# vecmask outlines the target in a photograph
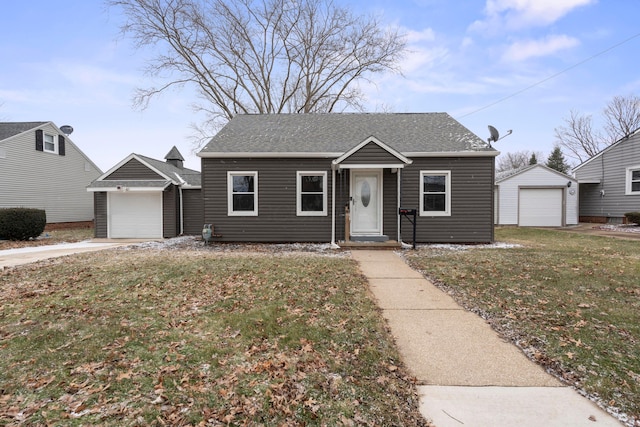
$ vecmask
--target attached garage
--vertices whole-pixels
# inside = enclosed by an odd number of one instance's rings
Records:
[[[520,216],[518,225],[523,226],[560,227],[563,225],[563,188],[520,188],[519,195],[519,212]]]
[[[573,178],[540,164],[536,164],[517,169],[496,174],[495,195],[494,199],[495,205],[495,224],[500,225],[534,226],[541,227],[559,227],[578,224],[578,188],[577,181]]]
[[[162,208],[162,192],[110,192],[108,195],[108,222],[109,238],[163,238]]]

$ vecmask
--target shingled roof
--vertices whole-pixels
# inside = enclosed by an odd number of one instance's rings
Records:
[[[35,128],[47,123],[48,122],[0,122],[0,141],[11,137]]]
[[[201,186],[201,176],[200,172],[190,169],[177,167],[172,164],[141,155],[138,154],[137,156],[165,175],[176,181],[184,180],[188,185],[195,186]]]
[[[213,137],[198,155],[202,157],[214,157],[222,155],[261,153],[266,155],[279,153],[322,154],[340,155],[370,137],[375,137],[385,144],[404,154],[464,152],[485,152],[489,155],[496,155],[497,151],[492,148],[484,141],[446,113],[341,113],[328,114],[287,114],[239,115],[235,117]]]

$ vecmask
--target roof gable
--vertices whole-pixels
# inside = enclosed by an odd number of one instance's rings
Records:
[[[180,168],[172,164],[137,154],[132,153],[96,180],[99,181],[136,180],[158,180],[169,181],[176,185],[191,187],[199,187],[201,184],[201,176],[200,172],[186,168]],[[137,176],[127,176],[119,175],[118,172],[128,168],[130,170],[138,168],[138,172],[141,166],[145,168],[152,174],[147,175],[143,173],[143,177]]]
[[[263,157],[302,156],[311,156],[338,157],[373,135],[395,151],[404,155],[420,153],[459,153],[463,152],[495,156],[498,152],[446,113],[407,113],[399,114],[377,113],[370,114],[350,113],[330,113],[326,114],[283,114],[237,115],[222,128],[197,155],[201,157],[240,157],[259,156]]]
[[[392,162],[395,167],[402,167],[407,164],[411,164],[412,161],[395,150],[380,141],[373,136],[366,139],[333,161],[333,164],[341,165],[354,165],[362,162],[356,158],[360,154],[364,154],[365,159],[368,166],[372,163],[368,157],[374,157],[376,162],[387,165]]]
[[[569,180],[575,180],[570,176],[560,172],[545,165],[541,164],[535,164],[533,165],[528,165],[523,167],[502,172],[496,174],[495,180],[496,184],[510,179],[534,169],[539,168],[544,170],[550,173],[560,176]]]

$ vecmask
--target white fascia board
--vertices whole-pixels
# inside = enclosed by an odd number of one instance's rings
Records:
[[[403,168],[408,165],[404,163],[397,164],[336,164],[338,169],[380,169],[399,168]]]
[[[166,189],[166,185],[165,187],[126,187],[119,189],[117,187],[99,188],[88,188],[87,191],[90,192],[162,192]]]
[[[307,152],[204,152],[206,153],[201,152],[196,155],[202,158],[335,158],[341,155],[343,153],[329,153]]]
[[[418,157],[496,157],[501,153],[498,151],[456,151],[452,152],[408,152],[404,154],[409,158]]]

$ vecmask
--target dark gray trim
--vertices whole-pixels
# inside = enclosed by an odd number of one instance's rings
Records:
[[[107,192],[94,192],[94,234],[96,238],[108,238],[107,221]]]

